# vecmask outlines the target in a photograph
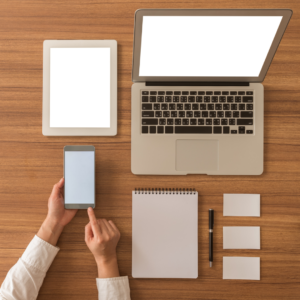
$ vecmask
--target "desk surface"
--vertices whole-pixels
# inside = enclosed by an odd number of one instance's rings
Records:
[[[300,2],[296,0],[263,2],[258,0],[248,1],[185,1],[179,0],[150,3],[144,0],[89,1],[85,0],[63,1],[52,0],[42,1],[0,1],[0,282],[2,282],[7,272],[20,256],[46,216],[48,199],[52,186],[63,175],[63,145],[92,144],[96,147],[97,196],[96,216],[111,219],[118,225],[122,235],[118,249],[120,271],[122,275],[129,275],[132,299],[265,299],[298,299],[300,294],[299,278],[300,274],[300,96],[299,88],[300,68]],[[265,153],[264,173],[260,176],[210,176],[201,175],[181,176],[135,176],[130,171],[131,77],[134,13],[139,8],[284,8],[293,8],[294,13],[264,82],[265,92]],[[114,137],[43,137],[42,132],[42,52],[44,39],[116,39],[118,43],[118,135]],[[199,192],[199,278],[195,280],[165,280],[131,279],[131,190],[136,187],[179,187],[196,188]],[[61,249],[49,271],[40,292],[39,299],[83,299],[97,299],[97,294],[95,282],[96,268],[92,255],[84,243],[84,227],[88,220],[86,211],[79,211],[75,219],[65,229],[58,244]],[[259,282],[222,280],[222,257],[234,255],[261,256],[261,278]],[[261,225],[261,250],[222,250],[222,228],[226,225]],[[261,193],[261,218],[226,218],[222,216],[223,193]],[[215,208],[214,253],[214,267],[210,270],[208,260],[208,208]]]

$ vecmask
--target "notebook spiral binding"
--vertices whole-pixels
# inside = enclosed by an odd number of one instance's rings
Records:
[[[167,189],[163,188],[135,188],[135,194],[196,194],[196,190],[194,188],[187,189],[175,188],[177,189],[165,188]]]

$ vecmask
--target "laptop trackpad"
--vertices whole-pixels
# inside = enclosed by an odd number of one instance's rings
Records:
[[[176,171],[183,171],[204,173],[210,171],[217,171],[218,169],[219,153],[218,155],[219,144],[219,140],[199,140],[196,139],[192,140],[176,140]]]

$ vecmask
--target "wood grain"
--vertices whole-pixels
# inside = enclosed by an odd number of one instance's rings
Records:
[[[130,276],[131,296],[133,300],[190,299],[299,299],[300,291],[300,103],[300,2],[296,0],[257,1],[229,0],[196,1],[168,0],[161,2],[151,2],[144,0],[96,0],[0,1],[0,283],[5,277],[7,272],[20,256],[29,242],[37,231],[47,212],[47,200],[53,184],[63,175],[63,145],[92,144],[96,146],[97,200],[96,216],[114,220],[122,234],[118,249],[119,263],[121,274]],[[131,77],[134,11],[140,8],[284,8],[293,9],[294,13],[264,82],[265,92],[265,118],[264,173],[260,176],[207,176],[201,175],[179,176],[136,176],[131,173],[130,164],[131,136],[130,130],[131,120]],[[114,137],[43,137],[42,132],[42,52],[44,39],[116,39],[118,43],[118,135]],[[199,278],[195,280],[172,280],[132,279],[131,274],[131,191],[136,187],[190,187],[199,190]],[[96,270],[94,259],[84,243],[84,225],[89,221],[85,211],[79,211],[75,219],[65,229],[58,244],[61,249],[49,271],[40,292],[38,300],[57,299],[98,299],[95,282]],[[261,278],[259,282],[222,280],[222,257],[228,255],[261,256]],[[222,228],[226,225],[261,225],[262,250],[222,250]],[[260,193],[262,202],[260,218],[223,218],[222,213],[223,193]],[[215,208],[215,256],[214,267],[210,270],[208,262],[208,208]]]

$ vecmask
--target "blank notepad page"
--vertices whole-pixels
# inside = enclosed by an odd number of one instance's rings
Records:
[[[132,249],[132,276],[136,278],[198,278],[198,193],[188,194],[139,194],[132,192]]]

